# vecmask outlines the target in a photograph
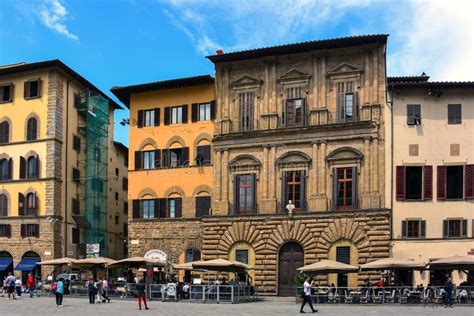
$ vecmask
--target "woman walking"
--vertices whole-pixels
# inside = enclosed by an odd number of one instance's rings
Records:
[[[31,299],[34,295],[34,293],[36,286],[36,281],[32,273],[29,273],[26,284],[26,288],[29,293]]]
[[[144,280],[140,280],[140,281],[137,285],[137,295],[139,307],[139,310],[141,310],[141,303],[143,299],[145,310],[147,310],[149,309],[147,305],[146,297],[146,293],[145,288],[146,290],[145,282]]]
[[[63,297],[64,293],[64,279],[62,278],[60,278],[57,282],[55,294],[56,298],[56,305],[58,306],[62,306]]]

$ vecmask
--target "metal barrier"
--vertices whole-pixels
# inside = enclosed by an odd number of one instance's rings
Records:
[[[258,300],[258,292],[256,286],[234,285],[191,285],[190,287],[189,298],[185,299],[186,301],[208,303],[228,303],[232,304],[236,303],[249,302]]]
[[[431,286],[422,288],[414,287],[369,287],[347,288],[313,287],[311,297],[314,303],[319,304],[400,304],[443,304],[448,297],[444,287],[437,287]],[[451,302],[457,304],[474,304],[474,287],[464,286],[459,287],[453,287],[451,298]],[[301,298],[303,291],[302,287],[296,288],[296,296],[297,300]]]

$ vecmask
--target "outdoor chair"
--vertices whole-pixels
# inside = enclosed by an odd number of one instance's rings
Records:
[[[345,294],[344,299],[345,297],[345,301],[343,302],[348,303],[353,303],[353,297],[349,295],[348,296],[348,292],[346,289],[344,292]]]
[[[329,292],[328,297],[328,303],[337,303],[339,298],[338,294],[337,292],[333,294],[332,292]]]
[[[360,299],[360,303],[363,304],[368,304],[370,300],[370,295],[369,295],[370,293],[369,292],[371,291],[367,290],[366,289],[365,295],[361,296]]]
[[[385,298],[385,303],[395,303],[396,299],[396,290],[392,290],[392,291],[391,295]]]
[[[378,292],[375,296],[375,293],[373,297],[373,302],[379,304],[381,304],[383,301],[383,292]]]

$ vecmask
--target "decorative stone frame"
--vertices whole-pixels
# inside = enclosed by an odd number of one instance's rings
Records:
[[[146,139],[142,141],[139,147],[139,150],[143,151],[146,146],[149,145],[156,149],[158,148],[157,144],[155,140],[151,138],[146,138]]]
[[[36,139],[39,139],[40,137],[40,132],[41,122],[39,117],[35,112],[31,112],[25,119],[24,124],[24,139],[27,140],[28,128],[28,122],[30,118],[35,118],[36,120],[37,128]]]
[[[237,174],[246,172],[251,171],[260,171],[260,170],[262,166],[261,162],[255,157],[251,155],[246,154],[242,154],[232,159],[229,163],[229,168],[231,172]]]
[[[327,155],[326,160],[330,168],[336,165],[357,165],[360,174],[361,163],[364,157],[364,155],[358,150],[354,148],[350,147],[341,147],[334,150]]]
[[[11,197],[8,191],[3,189],[0,189],[0,195],[5,195],[7,200],[7,217],[11,215],[11,209],[12,211],[11,204]]]
[[[166,144],[165,148],[171,148],[171,146],[175,143],[179,143],[181,147],[186,147],[186,144],[184,140],[181,136],[176,135],[172,137],[171,137]]]
[[[0,123],[2,123],[6,121],[9,125],[9,133],[8,142],[9,144],[12,140],[12,133],[13,129],[12,126],[12,122],[10,118],[6,116],[5,116],[1,118],[0,119]]]
[[[138,199],[142,199],[144,197],[142,196],[149,195],[153,197],[153,198],[157,198],[157,194],[156,193],[153,189],[149,188],[145,188],[141,190],[138,195]]]
[[[173,186],[169,188],[165,191],[164,197],[167,198],[171,197],[170,196],[175,194],[182,198],[185,198],[186,196],[184,191],[181,187],[177,186]]]

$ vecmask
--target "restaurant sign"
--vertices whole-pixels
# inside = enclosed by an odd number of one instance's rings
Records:
[[[167,254],[163,251],[159,249],[153,249],[146,252],[146,254],[144,256],[145,258],[150,259],[156,259],[166,261],[167,259]]]

